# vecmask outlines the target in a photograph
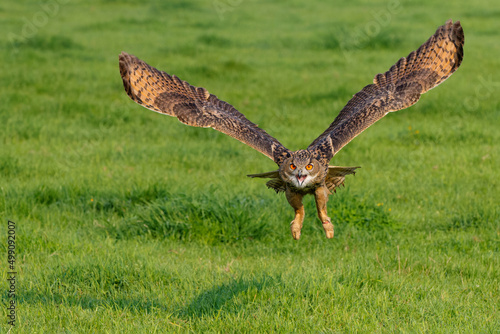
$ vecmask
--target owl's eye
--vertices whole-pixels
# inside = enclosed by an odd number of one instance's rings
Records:
[[[312,164],[308,164],[306,167],[307,170],[312,170],[313,169],[313,165]]]
[[[290,169],[295,170],[296,168],[297,167],[293,164],[291,164],[290,167]]]

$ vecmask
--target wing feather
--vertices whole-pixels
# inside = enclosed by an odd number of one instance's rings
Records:
[[[209,93],[206,89],[193,86],[177,77],[158,70],[132,55],[122,52],[119,57],[120,71],[125,89],[129,97],[140,105],[157,112],[178,118],[182,123],[196,127],[212,128],[228,135],[246,144],[267,156],[279,164],[290,155],[290,151],[284,147],[281,143],[249,120],[241,113],[228,103],[220,100],[214,95]]]
[[[375,76],[372,84],[365,87],[353,97],[341,111],[327,130],[316,139],[308,148],[322,161],[326,163],[344,146],[364,130],[390,112],[397,111],[409,107],[417,102],[422,94],[435,87],[448,78],[461,64],[463,57],[464,33],[459,21],[453,23],[450,19],[446,24],[438,28],[435,34],[431,37],[415,51],[411,52],[408,56],[402,58],[386,72]]]
[[[332,166],[328,166],[328,173],[325,179],[325,183],[330,192],[335,192],[337,188],[344,184],[345,176],[352,174],[354,175],[356,169],[361,167],[348,167]]]

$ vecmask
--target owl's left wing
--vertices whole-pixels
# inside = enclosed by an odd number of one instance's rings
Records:
[[[385,73],[376,75],[372,84],[365,87],[353,97],[341,111],[327,130],[316,139],[308,148],[321,161],[326,164],[339,150],[372,124],[390,112],[401,110],[409,107],[417,102],[422,94],[435,87],[448,78],[461,64],[463,56],[464,33],[459,21],[454,23],[450,20],[442,26],[422,45],[415,51],[411,52],[407,57],[402,58]]]
[[[119,57],[120,71],[125,89],[130,98],[139,104],[154,111],[176,117],[180,121],[185,124],[196,127],[210,127],[228,135],[246,144],[274,160],[278,165],[285,159],[290,156],[290,151],[284,147],[281,143],[249,120],[241,113],[228,103],[220,100],[214,95],[209,93],[206,89],[193,86],[177,77],[158,70],[132,55],[122,52]]]

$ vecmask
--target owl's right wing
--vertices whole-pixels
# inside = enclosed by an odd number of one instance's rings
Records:
[[[129,97],[139,104],[153,111],[175,117],[184,124],[196,127],[210,127],[228,135],[246,144],[267,156],[279,165],[285,159],[290,156],[290,151],[284,147],[281,143],[249,120],[231,105],[218,99],[215,95],[211,94],[204,88],[195,87],[173,75],[172,76],[149,65],[135,56],[122,52],[119,57],[119,65],[124,87]]]
[[[450,20],[442,26],[423,44],[417,50],[402,58],[385,73],[376,75],[372,84],[365,87],[352,98],[340,112],[328,129],[315,140],[308,148],[318,159],[326,164],[339,150],[367,128],[389,112],[401,110],[409,107],[417,102],[422,94],[435,87],[448,78],[461,64],[463,57],[464,33],[459,21],[454,23]]]

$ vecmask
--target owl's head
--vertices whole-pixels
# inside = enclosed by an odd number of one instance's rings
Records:
[[[291,157],[285,160],[280,167],[280,175],[283,180],[297,188],[307,188],[323,181],[326,174],[323,167],[318,160],[314,158],[310,152],[305,150],[298,150],[300,151],[293,152]]]

